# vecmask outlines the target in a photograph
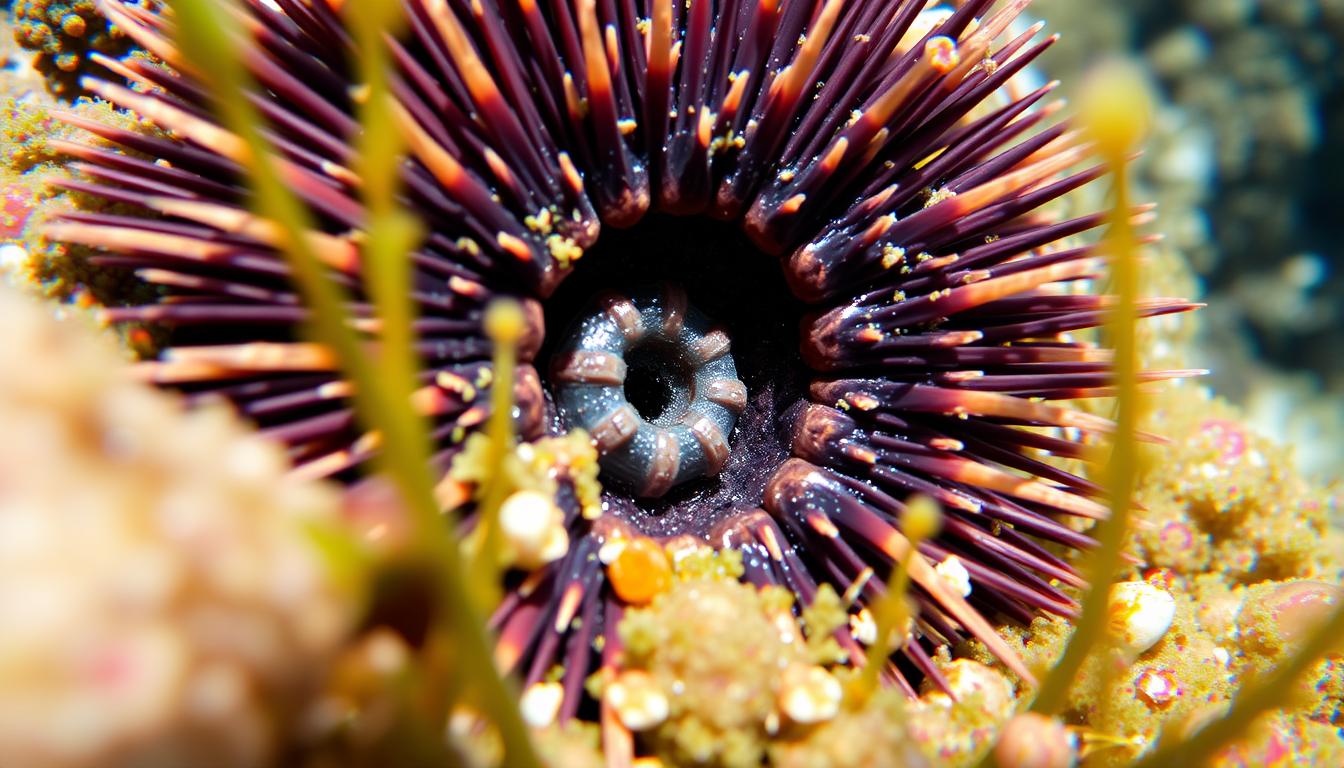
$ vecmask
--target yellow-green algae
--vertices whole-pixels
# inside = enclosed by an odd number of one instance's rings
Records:
[[[873,695],[857,710],[844,709],[833,719],[796,734],[791,738],[776,739],[768,747],[769,765],[779,768],[918,768],[930,764],[921,748],[927,746],[914,741],[905,723],[910,711],[910,705],[904,694],[889,686]]]
[[[1268,610],[1242,610],[1250,598],[1296,580],[1311,579],[1337,585],[1344,564],[1339,555],[1338,532],[1329,526],[1335,497],[1301,479],[1292,469],[1291,452],[1246,429],[1235,409],[1196,386],[1177,386],[1155,396],[1140,428],[1172,437],[1171,445],[1146,445],[1139,484],[1137,516],[1148,524],[1133,534],[1130,551],[1140,562],[1117,576],[1149,579],[1172,592],[1178,609],[1172,626],[1155,646],[1132,661],[1118,659],[1110,686],[1101,690],[1100,658],[1090,658],[1069,693],[1064,719],[1078,728],[1093,753],[1087,765],[1124,766],[1153,744],[1162,728],[1216,715],[1251,673],[1266,672],[1296,649]],[[1223,750],[1214,765],[1344,765],[1344,740],[1339,731],[1344,673],[1338,654],[1319,660],[1298,684],[1291,706],[1265,715],[1250,735]],[[1040,616],[1027,628],[1004,628],[1003,633],[1034,670],[1053,666],[1072,629],[1066,619]],[[996,666],[993,657],[977,645],[970,648],[973,657]],[[1160,682],[1170,681],[1175,695],[1162,696]]]
[[[911,708],[901,692],[886,688],[855,706],[841,706],[835,716],[813,724],[792,723],[778,703],[790,667],[820,665],[845,682],[856,673],[840,666],[846,659],[832,635],[846,626],[848,615],[838,594],[824,585],[813,604],[795,616],[792,595],[779,587],[758,588],[740,582],[741,553],[701,547],[676,553],[676,584],[645,608],[629,611],[618,629],[625,648],[623,670],[647,670],[669,701],[669,718],[646,734],[649,747],[666,765],[750,768],[761,765],[822,768],[923,766],[927,763],[904,726]],[[595,674],[589,688],[600,697],[606,680]]]
[[[650,608],[630,611],[618,630],[626,651],[625,663],[631,668],[648,670],[669,696],[670,718],[650,734],[655,751],[673,764],[709,765],[739,768],[760,765],[766,742],[766,721],[774,711],[780,675],[789,664],[811,662],[804,644],[780,641],[781,623],[793,624],[791,595],[779,589],[758,590],[729,576],[724,578],[696,577],[683,581],[679,587],[656,598]],[[727,571],[740,573],[740,564]]]

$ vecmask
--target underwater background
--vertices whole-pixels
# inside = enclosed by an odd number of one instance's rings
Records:
[[[1344,220],[1340,208],[1344,193],[1344,3],[1337,0],[1146,0],[1095,2],[1040,0],[1031,6],[1063,37],[1042,59],[1042,67],[1069,87],[1078,72],[1105,53],[1133,57],[1149,71],[1160,97],[1153,132],[1137,168],[1143,192],[1159,204],[1159,229],[1198,277],[1207,307],[1199,316],[1201,340],[1191,364],[1210,368],[1209,384],[1220,394],[1244,406],[1251,424],[1295,447],[1302,470],[1317,477],[1339,479],[1344,461]]]

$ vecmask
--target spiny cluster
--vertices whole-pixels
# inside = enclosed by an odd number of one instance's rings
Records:
[[[1059,517],[1100,517],[1099,487],[1038,457],[1095,460],[1084,436],[1107,432],[1108,422],[1057,402],[1108,394],[1110,354],[1065,334],[1102,323],[1111,300],[1075,290],[1103,266],[1097,247],[1055,244],[1103,223],[1098,214],[1060,221],[1038,209],[1103,173],[1086,167],[1090,146],[1040,105],[1054,84],[1021,93],[1014,78],[1054,40],[1015,23],[1029,1],[968,0],[954,10],[926,10],[924,0],[404,0],[407,31],[390,45],[396,66],[393,111],[411,150],[401,169],[405,202],[423,219],[429,234],[410,255],[422,376],[413,404],[434,425],[442,471],[488,414],[489,346],[480,326],[485,306],[502,295],[521,299],[532,324],[517,377],[518,425],[528,438],[556,429],[534,361],[543,340],[543,303],[608,226],[633,227],[651,210],[737,221],[761,250],[777,256],[792,293],[813,308],[804,323],[800,351],[814,382],[792,425],[792,457],[776,468],[762,498],[751,498],[714,533],[714,543],[743,550],[746,580],[786,587],[807,606],[823,581],[855,599],[856,620],[911,544],[900,532],[906,497],[931,496],[946,510],[946,529],[910,562],[920,619],[887,675],[909,691],[912,672],[946,686],[929,653],[971,635],[991,646],[1025,680],[1031,676],[982,614],[1028,621],[1038,609],[1068,614],[1076,607],[1061,588],[1081,584],[1070,565],[1042,542],[1085,548],[1090,542]],[[109,309],[111,319],[161,322],[179,329],[174,346],[140,368],[147,378],[201,396],[223,396],[288,449],[302,476],[346,476],[378,449],[378,436],[359,429],[331,350],[294,338],[308,314],[290,281],[277,224],[246,209],[243,142],[212,119],[207,76],[173,45],[173,19],[120,0],[104,0],[106,15],[167,67],[139,58],[111,64],[131,86],[89,80],[88,89],[147,118],[171,135],[139,134],[68,115],[66,120],[113,144],[62,142],[82,175],[66,186],[136,208],[142,213],[72,213],[50,228],[51,237],[106,249],[103,263],[132,269],[165,292],[154,305]],[[335,281],[350,291],[349,323],[375,344],[381,325],[361,287],[361,179],[353,170],[356,135],[351,38],[336,7],[322,0],[247,0],[238,13],[248,36],[238,48],[257,85],[246,96],[262,114],[285,181],[317,216],[308,238]],[[565,691],[560,720],[578,713],[585,676],[620,652],[614,627],[627,605],[606,581],[606,566],[639,530],[637,521],[585,515],[560,483],[570,545],[565,555],[517,580],[495,617],[503,666],[520,669],[526,683],[557,678]],[[1185,302],[1158,298],[1141,305],[1144,316],[1182,311]],[[861,660],[862,631],[836,637]]]

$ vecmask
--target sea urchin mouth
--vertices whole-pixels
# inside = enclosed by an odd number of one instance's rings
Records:
[[[538,357],[548,363],[544,378],[563,426],[582,426],[591,432],[597,416],[577,421],[565,415],[565,386],[556,379],[556,364],[569,355],[595,313],[607,314],[613,288],[650,310],[645,329],[661,325],[655,315],[666,290],[684,293],[685,305],[704,315],[705,329],[719,330],[731,345],[718,364],[732,365],[736,381],[694,393],[690,368],[680,361],[674,349],[657,343],[633,349],[624,357],[629,369],[622,393],[650,430],[679,424],[697,394],[723,399],[693,410],[711,417],[723,438],[723,447],[710,446],[723,460],[714,472],[699,472],[656,496],[639,493],[645,480],[643,454],[625,481],[613,476],[611,462],[603,461],[604,505],[607,512],[641,534],[665,539],[687,534],[706,541],[722,520],[760,506],[769,474],[788,457],[792,409],[805,398],[810,374],[799,354],[799,326],[805,307],[789,293],[778,260],[759,252],[737,228],[702,217],[682,217],[654,213],[629,230],[607,229],[552,297],[545,300],[547,328],[562,330],[550,333]],[[604,319],[595,330],[598,335],[615,331]],[[681,431],[695,449],[703,445],[697,436]],[[701,337],[696,334],[683,337],[689,344]],[[705,376],[705,385],[718,376]],[[607,394],[615,399],[614,384]]]
[[[697,478],[717,475],[729,457],[729,436],[747,401],[747,387],[737,378],[729,336],[687,301],[685,290],[672,283],[655,290],[644,290],[628,295],[608,294],[583,318],[551,366],[559,412],[568,426],[583,428],[590,434],[601,455],[604,476],[634,491],[641,498],[659,498],[673,487]]]

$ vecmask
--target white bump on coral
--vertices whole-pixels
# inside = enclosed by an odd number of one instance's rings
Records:
[[[956,555],[949,555],[947,558],[935,565],[934,570],[948,586],[963,597],[968,597],[972,591],[972,586],[969,573]]]
[[[1132,581],[1114,584],[1110,591],[1108,608],[1110,633],[1121,650],[1136,656],[1152,648],[1165,634],[1172,624],[1175,614],[1175,600],[1170,593],[1146,581]]]
[[[500,529],[512,558],[512,563],[523,569],[531,570],[563,557],[568,549],[568,535],[564,526],[564,514],[549,496],[538,491],[522,490],[511,494],[500,507],[499,515]]]
[[[793,664],[785,670],[778,695],[780,711],[796,724],[812,724],[830,720],[838,714],[843,695],[841,684],[832,674],[822,667],[815,665]]]
[[[559,682],[537,682],[527,688],[521,697],[520,709],[525,721],[534,728],[544,728],[554,723],[563,699],[564,690]]]
[[[633,731],[642,731],[657,726],[666,720],[670,711],[669,701],[651,675],[638,669],[621,673],[606,689],[605,700],[626,727]]]

